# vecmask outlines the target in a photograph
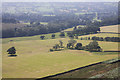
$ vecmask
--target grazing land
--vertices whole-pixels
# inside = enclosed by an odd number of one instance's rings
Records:
[[[55,39],[50,39],[50,35],[52,34],[46,34],[46,39],[44,40],[40,40],[39,36],[24,37],[12,38],[7,38],[3,39],[3,45],[2,43],[3,51],[2,49],[3,55],[3,77],[11,78],[9,77],[16,78],[31,78],[39,78],[63,72],[67,71],[80,67],[106,60],[112,59],[118,57],[118,55],[116,54],[98,55],[87,51],[79,50],[70,50],[65,48],[65,50],[52,52],[49,52],[49,49],[53,47],[52,46],[60,42],[58,41],[61,40],[62,40],[64,44],[65,47],[69,39],[68,37],[64,38],[59,38],[59,33],[55,33],[57,34],[57,38]],[[112,42],[98,41],[99,45],[101,46],[104,51],[112,50],[118,50],[118,43],[114,42]],[[17,57],[8,57],[6,50],[12,46],[16,46],[15,47],[17,51]],[[82,40],[76,39],[77,41],[83,44],[83,46],[89,44],[90,41],[91,43],[91,40]],[[12,41],[9,40],[14,40]]]
[[[105,26],[100,28],[101,30],[101,32],[111,32],[116,33],[120,33],[118,29],[119,29],[119,25],[112,25],[110,26]]]
[[[3,2],[2,5],[3,10],[2,15],[2,27],[3,25],[2,32],[2,63],[3,61],[2,68],[2,78],[40,78],[61,73],[90,65],[103,62],[103,64],[94,65],[94,66],[82,69],[77,71],[61,77],[78,78],[96,77],[96,75],[103,74],[112,70],[113,68],[117,68],[117,64],[111,64],[118,59],[119,49],[120,39],[118,29],[118,25],[119,25],[118,21],[120,17],[118,13],[118,2],[95,2],[97,3],[92,2],[86,3],[82,2],[58,2],[60,3],[54,2],[25,2]],[[116,70],[111,71],[116,73]],[[106,76],[111,74],[106,73]],[[112,26],[105,26],[110,25]]]

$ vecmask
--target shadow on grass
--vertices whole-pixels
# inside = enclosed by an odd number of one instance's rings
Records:
[[[103,51],[106,52],[120,52],[120,51]]]
[[[8,55],[8,57],[17,57],[17,55]]]
[[[120,53],[120,51],[105,51],[101,52],[91,52],[97,55],[119,55]]]

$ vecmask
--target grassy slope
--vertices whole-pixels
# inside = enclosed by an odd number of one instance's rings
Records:
[[[59,40],[63,40],[64,43],[64,47],[66,45],[69,39],[70,38],[59,38],[59,33],[56,33],[56,39],[50,39],[50,37],[52,35],[50,34],[46,34],[46,38],[49,38],[49,39],[41,40],[39,39],[40,35],[28,37],[24,37],[10,38],[3,39],[3,46],[2,44],[3,50],[2,48],[3,56],[3,77],[7,77],[23,78],[27,77],[29,78],[38,77],[42,77],[54,74],[61,72],[67,71],[72,69],[90,64],[114,58],[119,56],[117,54],[105,55],[98,55],[90,53],[85,51],[75,50],[67,50],[53,52],[49,52],[49,49],[52,48],[53,45],[59,42]],[[99,41],[100,46],[104,49],[102,50],[117,50],[118,48],[118,43],[114,42],[103,42]],[[12,46],[15,46],[17,51],[18,56],[16,58],[10,57],[7,56],[6,50]],[[88,44],[91,41],[83,40],[77,40],[77,42],[81,42],[84,45]],[[8,41],[10,40],[14,40],[12,42]],[[114,35],[116,35],[115,33]]]
[[[118,31],[119,25],[113,25],[111,26],[105,26],[100,28],[101,30],[101,32],[109,32],[120,33]]]
[[[18,77],[22,78],[27,77],[41,77],[54,74],[61,72],[62,72],[75,68],[82,66],[84,66],[93,63],[110,59],[117,57],[117,55],[95,55],[85,51],[71,50],[65,50],[57,52],[51,52],[47,51],[55,44],[58,43],[59,40],[61,40],[61,38],[57,38],[59,39],[55,39],[39,40],[35,40],[21,41],[5,43],[3,45],[3,77]],[[7,58],[6,50],[10,47],[12,46],[13,44],[16,47],[18,56],[16,58],[8,57]],[[90,42],[88,41],[82,41],[78,40],[78,42],[82,42],[83,44],[84,45]],[[63,40],[65,44],[67,43],[68,39],[63,38],[62,40]],[[116,47],[107,47],[107,49],[116,49]],[[114,43],[106,43],[107,46],[113,44],[115,45]],[[105,45],[104,43],[106,42],[100,42]],[[105,48],[106,48],[106,46],[102,46]]]

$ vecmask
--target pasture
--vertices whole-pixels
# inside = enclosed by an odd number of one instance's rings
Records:
[[[49,52],[49,49],[53,47],[54,45],[59,43],[59,40],[62,40],[64,45],[64,47],[66,47],[66,45],[70,39],[68,37],[62,38],[59,37],[60,32],[56,33],[55,32],[56,37],[55,39],[51,39],[51,35],[53,34],[42,34],[46,36],[44,40],[41,40],[40,37],[41,35],[32,36],[26,37],[6,38],[2,39],[2,50],[3,66],[2,64],[3,70],[3,78],[39,78],[67,71],[80,67],[106,60],[112,59],[118,57],[118,54],[116,53],[109,54],[109,52],[106,53],[105,52],[97,53],[92,53],[87,51],[79,50],[71,50],[66,48],[64,50],[60,51]],[[99,44],[103,50],[104,51],[118,51],[118,47],[119,43],[115,42],[98,41]],[[94,36],[101,37],[116,37],[119,35],[117,34],[103,33],[99,33],[97,34],[93,34],[81,36],[78,37],[90,37]],[[16,48],[18,57],[9,57],[8,58],[7,49],[11,47],[13,46]],[[93,40],[86,40],[74,39],[78,42],[82,43],[83,45],[84,46],[90,43]],[[9,41],[12,40],[14,41]],[[105,53],[105,55],[103,54]]]
[[[49,50],[54,44],[59,43],[59,40],[62,40],[64,44],[65,47],[67,43],[69,39],[70,38],[61,38],[53,39],[37,40],[31,39],[35,37],[33,37],[32,36],[30,40],[24,40],[25,37],[22,38],[24,39],[20,38],[12,38],[14,41],[10,42],[9,43],[10,38],[6,38],[5,40],[8,42],[4,43],[3,42],[2,48],[3,47],[2,51],[3,55],[3,77],[6,78],[11,78],[9,77],[16,78],[36,78],[44,77],[49,75],[53,75],[54,74],[63,72],[80,67],[94,63],[110,59],[118,57],[119,56],[115,54],[111,55],[96,55],[86,51],[78,50],[70,50],[66,49],[61,51],[49,52]],[[113,42],[100,42],[99,40],[99,43],[104,50],[114,50],[118,49],[118,44]],[[8,57],[6,50],[12,46],[16,46],[15,47],[17,51],[17,57]],[[84,45],[88,44],[91,41],[83,40],[77,40],[77,42],[81,42]],[[14,39],[19,39],[19,41],[15,41],[16,40]],[[4,38],[3,41],[4,42]]]
[[[108,32],[119,33],[119,29],[118,31],[119,27],[119,25],[112,25],[110,26],[105,26],[100,28],[101,30],[101,32]]]

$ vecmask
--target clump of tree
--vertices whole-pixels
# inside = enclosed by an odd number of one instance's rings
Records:
[[[65,37],[65,33],[63,32],[61,32],[59,36],[61,37]]]
[[[91,40],[104,41],[117,42],[120,42],[120,37],[108,37],[102,38],[104,37],[100,37],[92,36],[94,37],[89,38],[91,37],[81,37],[80,40]]]
[[[59,44],[55,44],[53,47],[53,50],[56,51],[60,50],[60,48]]]
[[[84,50],[92,52],[101,52],[102,50],[102,48],[101,48],[96,40],[92,41],[94,42],[91,42],[87,45],[83,47]]]
[[[104,40],[107,41],[116,42],[120,42],[120,37],[105,37]]]
[[[41,36],[39,37],[43,40],[45,37],[46,36]]]
[[[102,37],[98,37],[94,36],[90,39],[95,40],[104,41],[104,38]]]
[[[60,48],[64,48],[63,43],[62,39],[61,41],[60,39],[59,42]]]
[[[62,39],[61,41],[60,39],[59,44],[55,44],[51,50],[50,48],[51,53],[53,51],[59,51],[63,49],[64,48],[63,43]]]
[[[80,50],[82,50],[83,49],[82,44],[83,43],[77,43],[75,49]]]
[[[104,37],[98,37],[94,36],[93,35],[92,40],[105,41],[118,42],[120,42],[120,37],[108,37],[102,38]]]
[[[78,37],[79,36],[75,35],[75,39],[78,39]]]
[[[8,54],[11,54],[8,56],[18,56],[16,55],[16,51],[15,47],[12,47],[7,50]]]
[[[72,39],[74,39],[74,34],[71,32],[67,32],[67,36]]]
[[[70,49],[74,49],[74,46],[77,41],[72,39],[68,41],[67,48]]]
[[[55,39],[55,34],[53,34],[51,35],[52,39]]]
[[[96,32],[100,31],[100,28],[95,26],[94,24],[87,24],[86,26],[79,28],[74,28],[74,30],[72,32],[73,34],[78,35],[84,35],[98,33]]]
[[[73,30],[77,30],[77,26],[76,25],[73,29]]]

